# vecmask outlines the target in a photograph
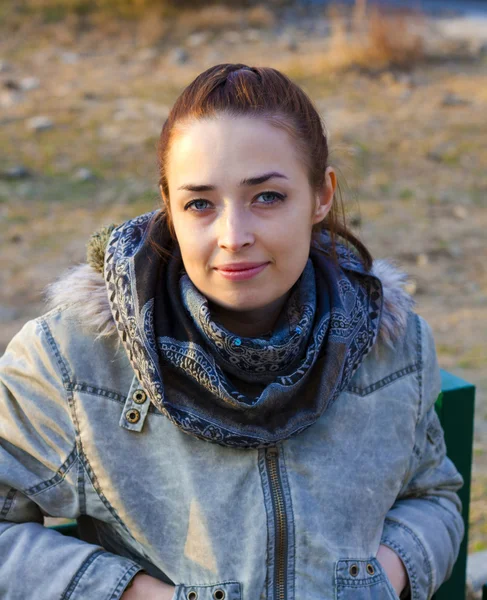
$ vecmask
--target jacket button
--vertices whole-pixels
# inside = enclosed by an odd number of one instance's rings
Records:
[[[142,404],[146,401],[147,397],[146,393],[141,389],[137,389],[133,394],[132,398],[134,402],[138,404]]]
[[[359,571],[357,564],[352,564],[349,569],[349,572],[351,576],[355,577],[358,575]]]
[[[197,592],[193,590],[189,592],[186,597],[187,599],[188,600],[197,600],[198,596]]]
[[[140,412],[136,409],[130,409],[126,412],[125,416],[127,421],[131,423],[137,423],[140,419]]]
[[[366,566],[367,571],[370,575],[374,575],[375,571],[375,570],[372,564],[368,563]]]
[[[220,589],[218,589],[213,592],[213,596],[214,600],[224,600],[225,596],[225,594],[224,590]]]

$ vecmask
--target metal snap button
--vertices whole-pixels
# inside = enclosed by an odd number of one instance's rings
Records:
[[[130,409],[126,412],[125,416],[127,421],[131,423],[137,423],[140,419],[140,412],[136,409]]]
[[[366,568],[367,572],[371,575],[373,575],[375,574],[375,570],[372,564],[368,563],[366,566]]]
[[[351,576],[355,577],[358,575],[359,571],[358,565],[356,564],[352,564],[349,569],[349,572]]]
[[[137,389],[133,394],[132,398],[134,402],[138,404],[142,404],[146,401],[147,397],[146,393],[141,389]]]
[[[188,600],[197,600],[198,596],[197,592],[193,590],[189,592],[186,597],[187,599]]]
[[[213,596],[214,600],[222,600],[225,598],[225,594],[224,590],[220,589],[218,589],[213,592]]]

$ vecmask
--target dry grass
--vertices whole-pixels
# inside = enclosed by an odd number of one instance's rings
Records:
[[[239,0],[225,0],[217,3],[187,0],[26,0],[4,5],[0,0],[0,32],[6,30],[12,47],[22,46],[25,38],[33,39],[38,46],[55,44],[66,47],[78,46],[82,37],[90,40],[90,44],[97,47],[111,39],[131,43],[134,47],[181,43],[188,34],[198,31],[214,34],[230,30],[242,31],[247,28],[260,29],[271,28],[275,23],[275,13],[264,5],[250,0],[246,3]],[[18,33],[14,36],[10,35],[13,31]]]
[[[366,71],[379,71],[389,68],[409,69],[423,59],[424,53],[425,19],[420,13],[411,11],[386,9],[377,5],[367,6],[366,0],[356,0],[351,15],[346,13],[342,6],[335,4],[328,9],[331,23],[331,32],[329,49],[326,55],[326,61],[332,69],[359,68]]]

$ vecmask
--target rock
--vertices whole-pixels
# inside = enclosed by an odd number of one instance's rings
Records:
[[[457,206],[453,207],[452,213],[455,218],[460,220],[464,220],[468,217],[468,213],[465,207],[460,205],[461,206]]]
[[[95,101],[99,100],[99,96],[96,94],[92,92],[85,92],[83,95],[83,99],[89,101]]]
[[[464,98],[462,98],[452,93],[447,93],[442,97],[441,105],[446,107],[461,106],[465,105],[470,104],[470,101]]]
[[[24,91],[30,91],[38,88],[40,84],[40,80],[38,78],[34,77],[25,77],[27,78],[23,78],[20,82],[20,88]]]
[[[209,33],[205,31],[203,32],[196,32],[189,35],[186,41],[187,45],[192,48],[201,46],[207,42],[209,38]]]
[[[241,36],[239,32],[237,31],[232,30],[228,30],[223,33],[222,38],[224,42],[231,44],[235,44],[241,41]]]
[[[22,165],[18,165],[9,168],[1,172],[0,173],[0,179],[12,180],[16,180],[31,177],[31,172]]]
[[[16,80],[10,79],[4,80],[3,87],[9,90],[18,91],[22,90],[21,89],[20,85]]]
[[[10,307],[0,305],[0,323],[7,323],[14,320],[19,317],[19,313],[17,309]]]
[[[79,60],[79,54],[78,54],[74,52],[70,52],[64,51],[66,52],[61,52],[61,53],[60,57],[62,62],[69,65],[76,64]]]
[[[462,248],[459,244],[455,244],[453,243],[449,245],[447,250],[448,254],[451,258],[457,259],[462,258],[464,253]]]
[[[12,66],[7,62],[4,60],[0,60],[0,73],[4,73],[9,72],[12,70]]]
[[[84,167],[81,167],[76,171],[74,175],[74,179],[81,182],[91,181],[95,179],[96,179],[96,177],[94,173],[89,169]]]
[[[150,61],[155,59],[159,56],[159,52],[154,48],[143,48],[137,53],[136,58],[139,61],[143,62]]]
[[[260,40],[261,38],[261,33],[258,29],[252,28],[248,29],[244,32],[244,37],[246,41],[255,42]]]
[[[188,52],[184,48],[180,47],[176,47],[170,52],[168,57],[170,62],[174,64],[184,64],[188,62],[190,57]]]
[[[37,116],[31,118],[27,120],[26,124],[28,129],[36,131],[36,132],[43,131],[53,128],[54,125],[53,120],[46,116]]]
[[[359,227],[362,223],[362,219],[360,215],[361,214],[355,213],[351,215],[349,219],[349,222],[352,227]]]
[[[429,259],[427,254],[425,253],[419,253],[416,257],[416,263],[418,267],[423,267],[429,264]]]

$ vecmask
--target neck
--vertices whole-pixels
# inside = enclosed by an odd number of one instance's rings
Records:
[[[244,337],[261,337],[270,333],[273,329],[276,323],[280,313],[289,295],[288,291],[284,296],[279,298],[271,304],[264,307],[245,311],[238,311],[219,306],[210,301],[209,306],[213,319],[217,321],[228,330],[237,335]]]

